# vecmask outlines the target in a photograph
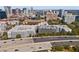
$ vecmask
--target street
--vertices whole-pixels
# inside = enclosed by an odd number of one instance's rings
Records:
[[[79,38],[77,37],[72,37],[74,38],[70,37],[69,38],[67,37],[41,37],[43,38],[39,37],[40,38],[33,37],[35,38],[31,37],[33,38],[26,38],[16,39],[4,40],[0,40],[0,51],[2,52],[3,51],[7,52],[8,51],[19,51],[24,52],[25,51],[29,52],[34,51],[46,50],[50,50],[51,47],[54,46],[69,45],[79,45]]]

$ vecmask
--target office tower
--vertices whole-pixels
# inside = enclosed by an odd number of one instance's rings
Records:
[[[62,18],[65,14],[65,10],[62,9],[61,14],[61,16]]]
[[[64,16],[68,14],[68,11],[64,11]]]
[[[57,16],[62,17],[64,16],[64,10],[62,9],[59,10],[59,15]]]
[[[12,14],[16,15],[16,9],[12,9]]]
[[[32,6],[30,12],[33,13],[33,8]]]
[[[18,8],[16,8],[16,14],[19,15],[21,14],[21,10]]]
[[[29,16],[32,17],[36,17],[36,13],[34,9],[33,11],[33,7],[30,8]]]
[[[8,18],[7,17],[6,12],[1,10],[0,11],[0,19]]]
[[[43,17],[45,15],[45,11],[43,9]]]
[[[28,14],[28,10],[25,8],[23,8],[23,14],[26,15]]]
[[[75,19],[78,20],[79,20],[79,15],[77,15]]]
[[[8,17],[12,15],[12,11],[10,6],[4,6],[5,11],[7,15],[7,17]]]

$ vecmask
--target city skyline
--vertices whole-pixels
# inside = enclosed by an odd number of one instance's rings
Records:
[[[34,8],[32,9],[40,9],[38,10],[45,9],[67,9],[65,10],[70,9],[75,10],[79,10],[79,6],[15,6],[11,6],[12,9],[18,8],[21,9],[25,8],[30,9],[32,7]],[[0,9],[4,10],[4,6],[0,6]]]
[[[69,7],[67,6],[59,6],[61,7],[57,6],[3,6],[2,8],[1,6],[0,15],[0,45],[1,43],[0,48],[0,52],[41,52],[41,51],[43,52],[48,51],[46,52],[61,51],[66,51],[67,48],[65,48],[64,47],[67,47],[68,44],[68,49],[67,51],[73,52],[77,52],[78,51],[74,49],[70,50],[72,48],[71,46],[75,47],[79,45],[79,11],[78,7],[74,6]],[[60,47],[62,47],[64,48],[61,48],[60,50]],[[4,10],[1,9],[5,8],[4,9]],[[52,48],[54,47],[55,49]],[[79,47],[78,48],[79,50]]]

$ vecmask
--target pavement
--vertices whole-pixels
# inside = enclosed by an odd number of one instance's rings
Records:
[[[24,44],[33,43],[33,40],[28,38],[29,39],[15,39],[5,40],[1,40],[0,43],[0,47],[3,48],[8,46],[19,45]]]
[[[10,46],[2,48],[0,48],[0,52],[17,52],[16,49],[21,52],[30,52],[35,51],[46,50],[51,49],[49,48],[53,46],[49,43],[51,42],[44,42],[42,43],[31,43],[27,44],[15,45]]]
[[[33,40],[35,43],[40,42],[46,42],[50,41],[63,40],[79,40],[79,37],[45,37],[39,38],[35,37],[37,38],[33,38]]]
[[[0,52],[15,52],[13,51],[17,52],[15,51],[26,52],[38,51],[42,51],[45,50],[43,51],[51,50],[49,49],[53,46],[68,45],[66,44],[71,45],[69,44],[74,45],[79,45],[79,37],[29,37],[31,38],[26,38],[16,39],[2,40],[0,40]]]

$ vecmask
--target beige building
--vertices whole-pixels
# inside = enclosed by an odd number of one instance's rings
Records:
[[[57,20],[58,18],[58,17],[54,12],[50,11],[49,10],[46,14],[46,19],[49,20]]]

